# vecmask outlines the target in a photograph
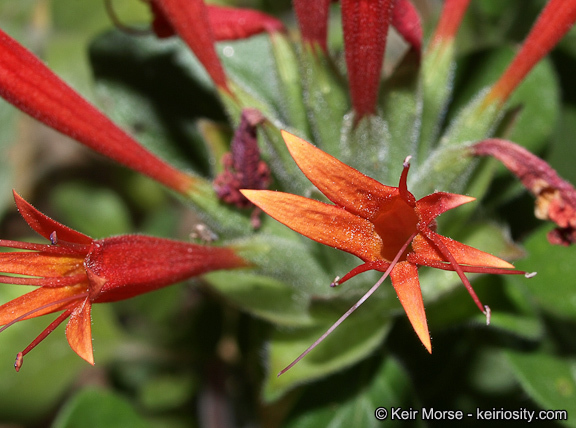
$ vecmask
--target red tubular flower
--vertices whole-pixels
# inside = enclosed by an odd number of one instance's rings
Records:
[[[341,0],[341,6],[346,60],[352,105],[356,114],[356,123],[365,116],[375,114],[380,80],[386,43],[392,8],[395,2],[394,0]]]
[[[211,5],[207,5],[206,8],[210,27],[215,41],[234,40],[241,39],[265,32],[276,32],[285,30],[283,23],[277,19],[271,16],[256,10],[225,7]],[[155,1],[150,2],[151,9],[154,19],[152,24],[155,34],[161,38],[174,36],[176,33],[164,14]]]
[[[442,43],[447,40],[451,40],[455,37],[463,17],[469,5],[470,0],[445,0],[440,18],[434,34],[431,40],[430,47],[435,46]]]
[[[483,306],[473,290],[464,273],[525,274],[504,260],[435,233],[435,218],[440,214],[475,199],[467,196],[441,192],[433,193],[418,200],[407,190],[406,183],[409,165],[406,161],[398,187],[386,186],[368,177],[301,139],[284,131],[282,135],[294,160],[305,175],[334,205],[295,195],[272,191],[242,190],[245,196],[269,215],[299,233],[321,243],[350,253],[360,258],[364,263],[351,271],[340,280],[336,280],[334,285],[340,284],[360,273],[370,270],[385,272],[383,278],[326,333],[328,333],[372,294],[388,274],[412,325],[427,350],[431,353],[431,345],[417,271],[419,266],[427,266],[456,272],[480,309],[489,317],[489,308]],[[319,342],[317,342],[283,372],[289,368]]]
[[[283,23],[279,20],[271,16],[257,10],[236,8],[217,6],[207,6],[209,22],[215,39],[215,41],[232,40],[242,39],[265,32],[271,33],[285,30]]]
[[[475,144],[471,148],[471,153],[476,156],[491,156],[502,162],[504,166],[518,177],[526,188],[536,197],[535,216],[542,220],[549,220],[554,222],[559,226],[548,233],[548,239],[551,244],[568,246],[576,241],[576,189],[568,182],[562,179],[550,165],[524,148],[510,141],[499,139],[487,139]]]
[[[224,70],[215,50],[214,45],[215,40],[209,20],[207,8],[203,0],[155,0],[155,3],[171,26],[182,39],[190,48],[204,67],[217,87],[226,92],[231,93]]]
[[[421,52],[423,33],[420,18],[418,12],[409,0],[397,0],[392,12],[391,23],[398,32],[404,39],[415,51],[419,53]]]
[[[331,0],[317,0],[313,2],[305,0],[293,0],[293,6],[297,17],[302,39],[302,40],[310,45],[317,44],[325,53],[327,50],[327,43],[328,21],[329,8]]]
[[[31,344],[18,354],[15,365],[16,371],[20,369],[23,357],[37,345],[60,324],[69,317],[66,334],[70,347],[87,362],[94,364],[91,333],[91,307],[93,303],[111,302],[126,299],[167,286],[179,281],[215,270],[244,267],[249,264],[236,254],[233,249],[224,247],[210,247],[171,240],[138,235],[126,235],[96,240],[63,225],[42,214],[14,192],[16,204],[22,216],[35,231],[52,243],[47,245],[0,240],[1,247],[29,250],[25,252],[0,252],[0,273],[26,275],[26,277],[14,277],[0,274],[0,283],[31,285],[39,288],[0,306],[0,332],[16,322],[55,312],[62,312]]]
[[[132,169],[142,173],[181,193],[188,193],[195,185],[195,179],[162,161],[142,146],[65,83],[43,64],[37,57],[0,30],[0,95],[21,110],[38,120],[94,150]]]
[[[503,103],[537,63],[551,50],[568,31],[576,21],[576,0],[550,0],[544,8],[516,56],[506,70],[487,95],[486,99],[488,103],[496,102]]]

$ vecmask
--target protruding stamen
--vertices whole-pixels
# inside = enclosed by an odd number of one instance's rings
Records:
[[[338,276],[336,276],[332,283],[330,285],[331,287],[335,287],[339,285],[339,282],[341,278]]]
[[[537,272],[528,272],[526,273],[525,274],[525,278],[532,278],[536,276],[537,274]]]
[[[484,308],[485,308],[484,313],[486,316],[486,325],[490,325],[491,317],[491,310],[489,306],[487,305],[485,305]]]
[[[426,227],[419,231],[426,236],[431,241],[450,264],[458,275],[464,285],[480,310],[484,313],[485,309],[472,287],[462,268],[458,263],[448,248],[436,233]]]
[[[331,333],[350,315],[370,297],[379,287],[389,275],[392,270],[397,263],[404,252],[413,240],[417,233],[413,233],[410,237],[399,250],[387,269],[382,276],[358,301],[342,316],[319,338],[290,364],[278,373],[278,377],[287,371],[295,365],[327,337]]]
[[[28,353],[42,341],[52,332],[65,320],[71,315],[73,309],[69,309],[60,315],[26,347],[22,352],[18,353],[14,365],[16,371],[18,372],[23,362],[23,356]]]
[[[405,168],[409,168],[410,162],[410,161],[412,157],[411,155],[408,155],[405,159],[403,163],[403,167]]]
[[[49,237],[52,245],[57,245],[58,242],[57,233],[56,231],[53,231],[50,235]]]

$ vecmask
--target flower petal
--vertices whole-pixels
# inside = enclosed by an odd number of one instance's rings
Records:
[[[427,350],[431,353],[431,344],[419,281],[418,276],[417,267],[413,264],[405,261],[399,263],[395,266],[390,274],[393,286],[404,309],[416,333]]]
[[[463,195],[441,192],[436,192],[422,198],[416,202],[416,208],[420,221],[427,225],[436,217],[443,213],[466,203],[472,202],[476,198]]]
[[[294,0],[293,5],[297,18],[301,34],[303,41],[311,45],[316,44],[325,52],[327,52],[327,44],[328,22],[330,0],[316,0],[312,2],[305,0]]]
[[[208,18],[213,34],[215,41],[235,40],[249,37],[266,31],[271,33],[285,30],[283,23],[279,20],[258,10],[239,8],[226,7],[213,5],[207,5]]]
[[[17,274],[42,277],[61,277],[67,275],[73,275],[83,272],[83,258],[54,255],[49,255],[33,252],[0,252],[0,272],[5,273]]]
[[[207,7],[203,0],[156,0],[155,2],[162,12],[164,16],[169,23],[176,31],[182,39],[190,48],[204,67],[216,85],[227,92],[230,92],[226,75],[219,58],[214,47],[214,38],[209,21]]]
[[[302,139],[283,130],[282,135],[291,154],[298,166],[310,181],[329,199],[337,205],[344,207],[348,211],[369,220],[373,218],[382,208],[383,203],[398,194],[398,188],[384,185],[347,165]]]
[[[38,288],[0,306],[0,325],[5,325],[21,317],[20,321],[44,315],[62,310],[69,307],[75,299],[76,296],[85,296],[87,284],[79,284],[74,286],[61,287],[57,288]]]
[[[382,68],[391,13],[396,0],[341,0],[342,22],[345,50],[345,55],[351,100],[358,120],[367,115],[375,114]]]
[[[436,235],[446,246],[457,262],[459,264],[492,268],[501,268],[505,269],[514,268],[514,266],[504,260],[490,254],[471,247],[449,238],[440,235]],[[417,235],[412,242],[412,248],[415,253],[422,257],[435,261],[448,262],[431,242],[421,235]]]
[[[490,102],[494,101],[503,103],[526,76],[541,59],[550,52],[553,48],[571,28],[576,21],[576,0],[550,0],[543,9],[515,57],[506,70],[486,95],[486,100]]]
[[[16,205],[21,215],[31,228],[46,239],[50,240],[50,235],[55,231],[58,240],[73,243],[85,245],[91,245],[93,239],[88,236],[74,230],[50,218],[39,211],[26,201],[14,191],[13,193]]]
[[[394,27],[407,43],[411,45],[413,49],[420,53],[422,45],[423,32],[420,17],[417,10],[409,0],[397,0],[395,7],[393,8],[391,20]]]
[[[91,304],[87,297],[83,303],[77,306],[72,313],[66,328],[66,336],[70,346],[79,356],[94,366],[91,327]]]
[[[382,242],[372,223],[341,208],[321,202],[295,195],[280,192],[270,191],[242,190],[241,192],[253,203],[269,215],[297,232],[318,242],[353,254],[365,261],[373,261],[381,258]]]
[[[520,179],[523,185],[536,197],[535,216],[540,219],[553,221],[559,226],[548,234],[548,238],[551,244],[569,245],[576,242],[576,190],[572,184],[561,178],[549,164],[522,147],[510,141],[499,139],[487,139],[475,144],[470,148],[472,154],[476,156],[491,156],[499,160],[507,168]]]
[[[470,0],[446,0],[444,3],[440,18],[431,41],[429,49],[434,46],[454,39],[461,23],[464,15],[469,6]]]

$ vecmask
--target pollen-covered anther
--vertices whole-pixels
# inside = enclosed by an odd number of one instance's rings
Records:
[[[491,310],[489,306],[487,305],[484,306],[485,310],[484,313],[486,316],[486,325],[490,325],[491,317]]]
[[[335,278],[330,285],[331,287],[335,287],[339,285],[341,283],[339,282],[341,278],[339,277],[341,276],[336,276]]]

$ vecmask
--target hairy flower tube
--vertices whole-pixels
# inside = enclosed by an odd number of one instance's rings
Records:
[[[442,192],[433,193],[418,200],[407,189],[408,162],[405,162],[398,187],[386,186],[366,176],[296,136],[283,131],[282,135],[294,160],[305,175],[334,205],[294,195],[275,191],[242,190],[245,196],[269,215],[299,233],[321,243],[350,253],[360,258],[364,263],[345,275],[341,280],[337,279],[333,285],[338,285],[367,270],[377,270],[389,275],[401,303],[416,333],[427,350],[431,353],[431,344],[418,277],[418,267],[424,266],[453,271],[457,273],[478,307],[486,314],[489,322],[489,308],[481,303],[464,273],[526,274],[504,260],[436,233],[435,217],[447,211],[474,200],[468,196]],[[361,304],[381,284],[380,280],[334,327]]]
[[[93,150],[123,165],[148,176],[176,191],[185,194],[195,187],[197,179],[175,168],[151,153],[63,81],[29,51],[8,35],[0,30],[0,96],[24,112],[56,130],[74,139]]]
[[[126,299],[161,288],[194,276],[221,269],[231,269],[247,266],[248,262],[239,257],[231,247],[213,247],[140,235],[125,235],[95,240],[55,221],[40,212],[14,192],[15,201],[21,215],[38,234],[50,240],[51,244],[39,244],[0,240],[1,247],[29,250],[22,252],[0,252],[0,283],[30,285],[39,288],[0,306],[0,332],[16,322],[56,312],[63,312],[48,327],[21,352],[17,356],[15,367],[18,372],[22,364],[23,357],[42,341],[60,324],[69,318],[66,330],[67,339],[72,349],[87,362],[94,365],[91,331],[91,307],[93,303],[111,302]],[[13,277],[5,274],[26,275],[23,277]]]

